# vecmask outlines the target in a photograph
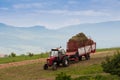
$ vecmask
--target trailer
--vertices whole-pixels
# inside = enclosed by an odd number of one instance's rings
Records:
[[[53,49],[51,49],[49,57],[46,61],[46,62],[43,67],[45,71],[46,69],[47,71],[48,67],[52,67],[53,70],[56,70],[58,66],[62,66],[61,65],[65,67],[69,66],[69,65],[71,61],[76,61],[74,62],[82,60],[82,59],[84,56],[86,60],[89,60],[90,59],[90,55],[91,53],[95,53],[96,49],[96,41],[95,43],[92,39],[88,39],[83,33],[81,33],[77,34],[77,35],[72,37],[72,38],[68,40],[67,45],[67,47],[66,52],[63,48],[62,50],[61,47]],[[77,38],[75,37],[77,36]]]
[[[79,61],[83,59],[81,58],[85,57],[86,60],[89,60],[90,59],[90,55],[91,53],[95,53],[96,49],[96,42],[94,42],[90,39],[88,40],[92,42],[91,43],[82,45],[83,46],[79,45],[78,44],[77,46],[78,42],[68,42],[67,45],[67,50],[66,54],[69,58],[70,61]]]

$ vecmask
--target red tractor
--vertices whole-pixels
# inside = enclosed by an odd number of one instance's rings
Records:
[[[56,70],[58,66],[63,65],[65,67],[69,66],[69,59],[65,52],[65,50],[60,48],[56,48],[58,49],[51,49],[51,50],[48,60],[47,58],[47,63],[43,65],[45,66],[43,66],[44,70],[47,70],[49,68],[47,67],[52,67],[53,70]]]

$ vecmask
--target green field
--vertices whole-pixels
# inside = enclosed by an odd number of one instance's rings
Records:
[[[109,51],[116,50],[120,50],[120,47],[116,47],[112,48],[108,48],[96,49],[96,52]]]
[[[89,60],[85,60],[75,63],[69,65],[71,66],[67,67],[59,67],[58,70],[54,71],[50,70],[52,69],[50,67],[49,70],[43,70],[43,66],[45,62],[45,60],[44,60],[40,62],[29,64],[24,65],[15,67],[11,67],[2,69],[0,69],[0,80],[47,80],[45,79],[50,80],[54,80],[57,75],[58,74],[62,72],[66,73],[67,75],[71,75],[71,77],[75,79],[76,77],[76,80],[89,80],[85,77],[90,77],[92,78],[90,80],[102,80],[103,77],[104,79],[105,80],[120,80],[119,77],[108,74],[104,72],[103,71],[101,66],[101,62],[104,61],[106,56],[111,56],[115,53],[110,51],[111,52],[105,52],[93,54],[91,55],[91,59]],[[94,79],[91,77],[94,77],[97,76],[98,78],[98,79]],[[102,78],[100,78],[98,77],[102,76]],[[81,78],[78,78],[79,77]],[[84,79],[81,79],[82,78]]]
[[[17,62],[27,60],[32,60],[42,58],[48,57],[49,54],[47,53],[43,53],[45,54],[36,54],[30,57],[31,56],[26,55],[22,55],[14,57],[10,57],[0,58],[0,64],[13,62]]]
[[[46,53],[38,54],[36,54],[31,57],[27,55],[22,55],[14,57],[10,57],[0,58],[0,64],[13,62],[17,62],[27,60],[32,60],[42,58],[44,58],[49,56],[49,53],[47,51]],[[109,51],[116,50],[120,50],[120,48],[105,48],[103,49],[97,49],[96,52]]]

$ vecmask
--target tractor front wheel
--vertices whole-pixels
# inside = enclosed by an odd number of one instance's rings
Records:
[[[43,66],[44,70],[47,70],[48,69],[48,65],[46,64]]]

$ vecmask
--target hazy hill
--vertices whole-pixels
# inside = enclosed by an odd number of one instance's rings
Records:
[[[93,39],[97,42],[97,48],[112,47],[119,47],[120,45],[120,36],[119,38],[120,30],[120,21],[110,21],[110,22],[92,23],[87,24],[83,24],[73,25],[69,26],[54,30],[48,29],[43,26],[24,27],[16,27],[8,25],[1,23],[0,24],[0,53],[7,53],[14,52],[24,54],[22,53],[31,52],[38,53],[42,51],[47,51],[51,49],[52,48],[62,46],[64,47],[62,48],[66,48],[66,43],[69,38],[74,35],[80,32],[82,32],[86,34],[88,36]]]

